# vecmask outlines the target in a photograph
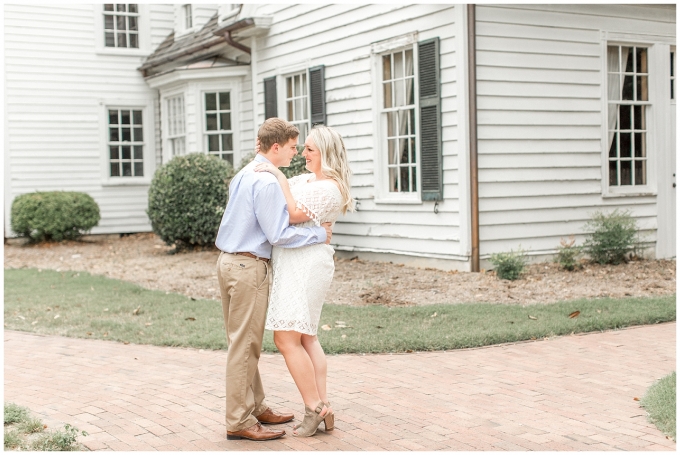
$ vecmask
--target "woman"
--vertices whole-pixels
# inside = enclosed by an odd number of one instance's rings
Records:
[[[291,249],[274,247],[272,253],[273,280],[265,329],[274,330],[274,342],[283,356],[305,404],[305,415],[302,423],[294,428],[293,435],[298,436],[311,436],[315,434],[322,419],[328,432],[334,428],[334,416],[326,391],[327,366],[325,355],[316,335],[324,298],[331,283],[334,271],[333,248],[325,244],[317,244],[299,248]],[[302,226],[319,225],[324,222],[334,222],[340,214],[353,209],[353,201],[350,195],[350,172],[343,140],[335,130],[324,126],[319,126],[312,129],[306,139],[302,155],[306,160],[306,169],[312,173],[296,176],[288,180],[282,172],[270,163],[261,163],[254,170],[273,173],[277,178],[286,196],[291,224]]]

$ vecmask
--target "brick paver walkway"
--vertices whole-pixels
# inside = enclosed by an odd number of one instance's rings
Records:
[[[647,388],[657,379],[675,370],[676,324],[671,323],[596,334],[563,337],[550,340],[457,351],[395,355],[345,355],[328,357],[330,398],[337,415],[335,431],[312,438],[290,437],[291,424],[282,425],[289,434],[278,440],[261,443],[225,440],[224,418],[224,375],[225,353],[34,335],[11,331],[4,332],[4,399],[28,407],[52,427],[68,422],[91,434],[81,440],[93,450],[560,450],[675,450],[676,445],[647,421],[645,412],[633,398],[643,396]],[[260,363],[269,402],[276,410],[293,411],[301,418],[299,396],[280,355],[264,354]]]

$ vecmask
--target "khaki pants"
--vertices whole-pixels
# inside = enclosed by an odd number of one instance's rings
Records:
[[[238,431],[256,424],[256,417],[267,409],[264,399],[264,392],[258,369],[258,363],[262,346],[269,292],[271,272],[267,263],[249,257],[222,252],[217,263],[217,271],[220,288],[228,346],[226,373],[226,423],[227,431]]]

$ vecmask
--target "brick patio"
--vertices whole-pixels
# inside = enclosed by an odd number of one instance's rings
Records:
[[[329,356],[329,392],[336,415],[336,430],[327,434],[321,431],[313,438],[292,438],[290,423],[282,426],[289,434],[282,439],[260,443],[226,440],[224,422],[224,352],[159,347],[36,335],[12,331],[4,331],[4,399],[29,408],[52,428],[68,422],[91,435],[79,439],[92,450],[435,450],[676,450],[676,445],[646,420],[646,413],[633,398],[642,396],[655,380],[675,370],[676,326],[675,322],[596,334],[569,336],[547,340],[458,351],[386,355],[351,355]],[[277,410],[294,411],[301,418],[299,396],[280,355],[263,354],[260,364],[270,405]]]

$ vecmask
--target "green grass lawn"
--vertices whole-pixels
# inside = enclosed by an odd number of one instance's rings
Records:
[[[651,386],[641,401],[641,405],[646,409],[649,414],[649,420],[657,426],[660,431],[676,440],[676,372],[674,372],[662,378]]]
[[[326,352],[331,354],[423,351],[473,347],[575,333],[605,330],[637,325],[672,321],[676,319],[675,295],[651,298],[595,299],[526,306],[477,303],[393,308],[378,306],[355,307],[325,304],[320,324],[330,326],[331,330],[319,330],[319,339]],[[194,300],[182,295],[144,289],[136,285],[82,272],[61,272],[31,269],[5,269],[5,328],[38,333],[166,346],[180,346],[209,349],[226,349],[226,342],[220,301]],[[266,331],[263,350],[270,352],[276,351],[271,332]],[[568,318],[574,311],[581,311],[577,318]]]

